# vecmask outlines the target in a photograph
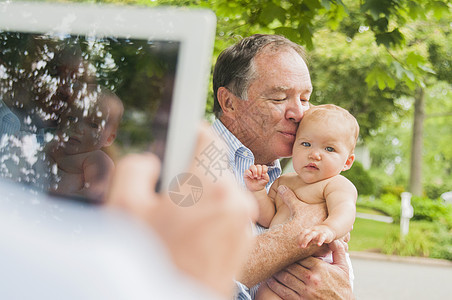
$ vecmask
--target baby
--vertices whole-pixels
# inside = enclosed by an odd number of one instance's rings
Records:
[[[94,93],[94,100],[82,109],[75,104],[69,105],[66,113],[62,115],[57,132],[58,139],[45,147],[51,163],[57,171],[57,182],[50,190],[67,195],[79,195],[94,200],[101,200],[106,189],[111,174],[114,168],[114,164],[112,160],[101,148],[110,146],[114,142],[124,109],[122,102],[115,94],[110,91],[103,89]]]
[[[344,236],[351,230],[355,219],[357,192],[353,184],[339,173],[343,171],[350,169],[354,161],[354,151],[359,131],[359,126],[356,120],[347,110],[334,105],[328,104],[313,107],[306,111],[298,129],[293,149],[293,166],[296,173],[284,174],[273,183],[268,194],[265,187],[269,180],[266,165],[253,165],[245,172],[244,177],[247,188],[254,193],[258,201],[259,209],[258,223],[265,227],[269,227],[286,222],[290,217],[289,209],[282,200],[276,197],[278,185],[284,185],[293,190],[299,199],[309,204],[326,202],[328,213],[328,217],[322,224],[302,230],[299,241],[301,247],[306,247],[311,243],[315,243],[319,246]],[[269,296],[274,293],[266,285],[262,285],[258,292],[260,296],[264,295]]]

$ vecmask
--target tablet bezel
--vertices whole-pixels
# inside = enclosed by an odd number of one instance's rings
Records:
[[[16,31],[33,33],[70,34],[81,34],[99,37],[111,35],[121,38],[153,39],[165,41],[179,41],[180,45],[169,124],[161,180],[161,189],[165,190],[172,178],[186,169],[191,158],[199,124],[204,114],[205,103],[207,95],[207,87],[215,34],[216,18],[212,11],[206,10],[163,7],[146,7],[90,4],[26,2],[1,2],[0,7],[0,30]]]

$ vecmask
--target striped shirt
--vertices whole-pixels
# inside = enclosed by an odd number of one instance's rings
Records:
[[[246,188],[244,180],[244,173],[250,166],[254,164],[254,154],[235,137],[223,124],[220,120],[216,119],[212,126],[214,131],[226,144],[228,152],[228,163],[229,169],[233,171],[236,179],[238,183],[242,188]],[[250,291],[247,287],[237,281],[238,291],[235,298],[241,300],[253,299],[257,291],[258,285],[254,287]],[[268,166],[268,174],[270,179],[266,187],[267,193],[272,184],[281,174],[281,168],[279,160],[275,160],[272,164]],[[259,234],[265,231],[267,229],[256,224],[256,233]]]
[[[236,180],[241,187],[246,188],[244,181],[244,173],[250,166],[254,164],[254,154],[235,137],[223,124],[220,120],[216,119],[212,126],[214,131],[226,144],[228,152],[228,164],[230,169],[233,170]],[[279,160],[275,160],[272,165],[268,165],[268,173],[270,180],[266,186],[267,192],[272,184],[281,174],[281,168]]]

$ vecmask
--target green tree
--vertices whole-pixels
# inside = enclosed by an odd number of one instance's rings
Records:
[[[434,199],[444,192],[452,190],[451,155],[450,141],[452,137],[452,116],[446,113],[452,110],[452,87],[447,83],[443,81],[433,83],[425,89],[426,116],[424,126],[423,158],[423,178],[422,185],[430,197]],[[401,114],[389,114],[384,117],[379,128],[372,131],[372,136],[365,141],[371,153],[372,163],[371,174],[379,192],[390,186],[400,186],[406,189],[410,174],[410,156],[414,103],[412,97],[406,96],[396,100],[396,104],[400,109]]]
[[[271,33],[282,34],[290,39],[307,47],[312,54],[312,73],[315,92],[313,102],[335,102],[351,110],[359,120],[362,128],[361,136],[365,140],[373,137],[386,118],[394,114],[403,116],[407,111],[399,106],[398,99],[404,95],[416,103],[415,108],[416,113],[414,134],[412,140],[411,188],[422,188],[422,137],[424,104],[428,87],[434,85],[437,80],[450,82],[451,66],[450,22],[452,4],[447,0],[273,0],[119,0],[107,0],[107,2],[118,2],[131,4],[188,6],[212,9],[216,13],[218,20],[215,56],[226,47],[234,43],[238,38],[256,33]],[[212,97],[208,98],[208,109],[212,108]]]
[[[360,33],[355,34],[353,40],[344,33],[323,29],[316,32],[313,40],[317,46],[311,53],[311,74],[314,88],[314,92],[310,101],[315,104],[324,103],[335,103],[349,110],[357,119],[360,125],[360,135],[364,138],[371,136],[372,131],[379,127],[387,114],[396,113],[402,113],[395,100],[408,90],[402,83],[394,81],[394,87],[381,89],[376,85],[368,86],[368,74],[377,69],[383,71],[386,66],[385,62],[392,59],[383,46],[377,46],[372,32],[364,30]]]
[[[314,36],[313,80],[317,91],[312,99],[324,103],[334,101],[350,109],[357,117],[363,130],[363,138],[380,126],[385,115],[396,113],[403,113],[395,100],[405,94],[414,100],[413,123],[411,149],[406,150],[411,153],[409,190],[419,196],[423,189],[422,179],[423,147],[423,121],[425,117],[424,109],[426,98],[426,88],[439,80],[450,82],[451,57],[450,53],[451,39],[449,22],[450,6],[423,2],[403,6],[403,1],[393,1],[396,5],[392,10],[396,8],[404,18],[394,16],[391,21],[392,27],[399,26],[390,33],[379,33],[380,27],[366,16],[368,26],[364,26],[363,14],[350,6],[350,15],[355,17],[340,23],[339,29],[334,31],[324,26]],[[426,9],[422,13],[418,11],[422,6]],[[371,35],[366,40],[366,34]]]

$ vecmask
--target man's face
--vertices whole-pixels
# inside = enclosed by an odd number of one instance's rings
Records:
[[[291,156],[298,125],[302,118],[305,110],[309,108],[309,100],[312,90],[312,86],[308,69],[304,61],[296,51],[290,48],[285,48],[274,51],[268,47],[255,57],[254,62],[257,76],[251,83],[248,89],[247,100],[236,101],[236,108],[234,114],[233,132],[241,142],[255,154],[255,164],[268,164],[278,158]]]

